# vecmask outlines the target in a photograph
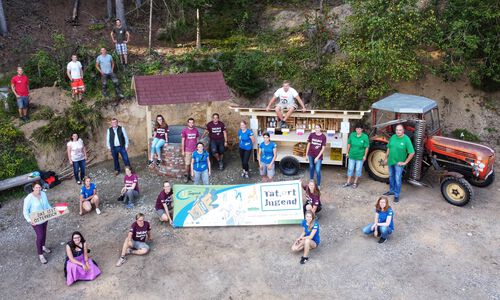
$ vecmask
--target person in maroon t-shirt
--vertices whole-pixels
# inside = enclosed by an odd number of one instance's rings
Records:
[[[316,183],[313,179],[310,179],[307,185],[302,186],[306,193],[306,201],[303,207],[304,215],[306,211],[311,210],[317,217],[317,214],[321,211],[322,207],[322,205],[320,199],[320,191]]]
[[[23,70],[22,67],[18,67],[16,76],[12,77],[11,82],[11,88],[17,100],[19,115],[22,121],[28,121],[29,92],[29,80],[27,76],[23,74]]]
[[[219,113],[214,113],[212,117],[212,121],[207,124],[204,132],[202,136],[202,140],[208,133],[210,140],[210,152],[212,155],[218,161],[219,169],[223,170],[224,166],[223,161],[223,156],[225,149],[227,146],[227,131],[224,123],[219,120]]]
[[[200,136],[198,130],[194,125],[194,118],[189,118],[187,122],[187,127],[182,130],[181,135],[182,139],[181,140],[181,150],[185,160],[186,172],[187,174],[184,180],[185,183],[188,183],[190,179],[191,167],[190,168],[192,157],[193,152],[196,151],[198,140]]]
[[[163,145],[168,145],[168,131],[169,133],[168,125],[162,115],[157,115],[154,129],[153,134],[153,140],[151,146],[151,153],[150,160],[148,160],[148,166],[151,166],[153,164],[154,154],[156,153],[157,157],[156,164],[158,167],[161,163],[161,153]]]
[[[150,248],[146,241],[152,241],[151,228],[150,223],[144,220],[144,213],[138,213],[135,218],[137,220],[132,224],[126,239],[125,240],[122,249],[121,255],[116,265],[119,268],[126,260],[125,256],[128,254],[140,255],[144,255],[148,253]]]
[[[307,155],[306,157],[306,161],[309,161],[309,165],[310,179],[314,179],[314,173],[316,173],[317,178],[317,182],[318,188],[321,184],[321,169],[323,157],[323,153],[325,149],[327,139],[325,135],[321,131],[321,126],[316,124],[315,128],[315,132],[313,132],[309,135],[306,150]]]
[[[171,185],[168,181],[164,181],[162,190],[159,194],[156,201],[155,208],[157,214],[162,222],[168,222],[173,228],[174,226],[173,221],[170,215],[171,212],[173,212],[173,193]]]

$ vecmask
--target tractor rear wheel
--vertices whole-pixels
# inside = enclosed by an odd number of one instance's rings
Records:
[[[389,171],[388,166],[383,164],[386,155],[387,145],[383,143],[375,143],[371,145],[367,159],[365,165],[365,169],[368,173],[370,177],[377,181],[387,183],[389,180]]]
[[[494,181],[495,177],[495,173],[494,170],[486,180],[479,180],[476,178],[472,176],[468,178],[468,181],[473,185],[477,187],[486,187],[490,185]]]
[[[453,205],[459,206],[463,206],[467,204],[474,196],[472,187],[469,183],[465,178],[459,178],[448,176],[450,177],[445,177],[441,183],[441,192],[446,201]]]
[[[286,156],[281,159],[279,163],[279,167],[283,174],[288,176],[292,176],[297,174],[299,172],[300,166],[300,162],[295,157],[291,156]]]

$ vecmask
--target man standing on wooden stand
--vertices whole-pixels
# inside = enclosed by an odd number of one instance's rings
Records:
[[[210,140],[210,152],[217,161],[218,162],[219,170],[223,170],[224,166],[223,161],[223,156],[228,139],[227,136],[227,131],[224,123],[219,120],[219,113],[214,113],[212,117],[212,121],[208,122],[206,126],[205,131],[201,138],[203,139],[208,133]]]

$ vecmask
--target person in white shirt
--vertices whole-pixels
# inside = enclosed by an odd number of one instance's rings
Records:
[[[85,86],[83,80],[83,69],[81,63],[77,59],[77,55],[73,53],[72,57],[72,61],[67,64],[67,75],[71,82],[72,94],[73,99],[78,96],[78,100],[82,100],[82,96],[85,91]]]
[[[85,175],[86,160],[87,158],[86,149],[82,140],[77,133],[73,133],[70,140],[67,144],[67,153],[69,162],[73,165],[74,178],[78,185],[81,185]]]
[[[290,87],[290,81],[284,81],[282,87],[275,92],[266,109],[268,111],[270,110],[273,103],[279,98],[279,102],[275,105],[275,110],[280,121],[280,127],[285,129],[286,125],[286,121],[298,107],[295,101],[296,100],[299,102],[302,108],[302,112],[305,112],[306,110],[305,106],[297,91],[294,88]],[[283,109],[287,108],[287,113],[283,116]]]

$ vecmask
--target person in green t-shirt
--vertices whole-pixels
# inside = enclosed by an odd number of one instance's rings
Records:
[[[388,165],[389,169],[389,174],[390,190],[383,195],[394,195],[394,201],[398,203],[400,195],[402,182],[402,174],[405,166],[410,162],[414,155],[414,149],[410,138],[404,134],[404,128],[402,124],[396,125],[396,134],[391,137],[387,146],[386,157],[384,163]]]
[[[355,126],[355,132],[353,132],[349,135],[347,149],[348,167],[347,176],[348,174],[347,182],[342,186],[345,187],[352,186],[353,188],[357,188],[358,180],[362,173],[362,168],[363,164],[366,159],[368,153],[369,147],[369,139],[367,134],[363,132],[363,127],[360,123]],[[350,183],[355,170],[356,172],[354,178],[354,183]]]

